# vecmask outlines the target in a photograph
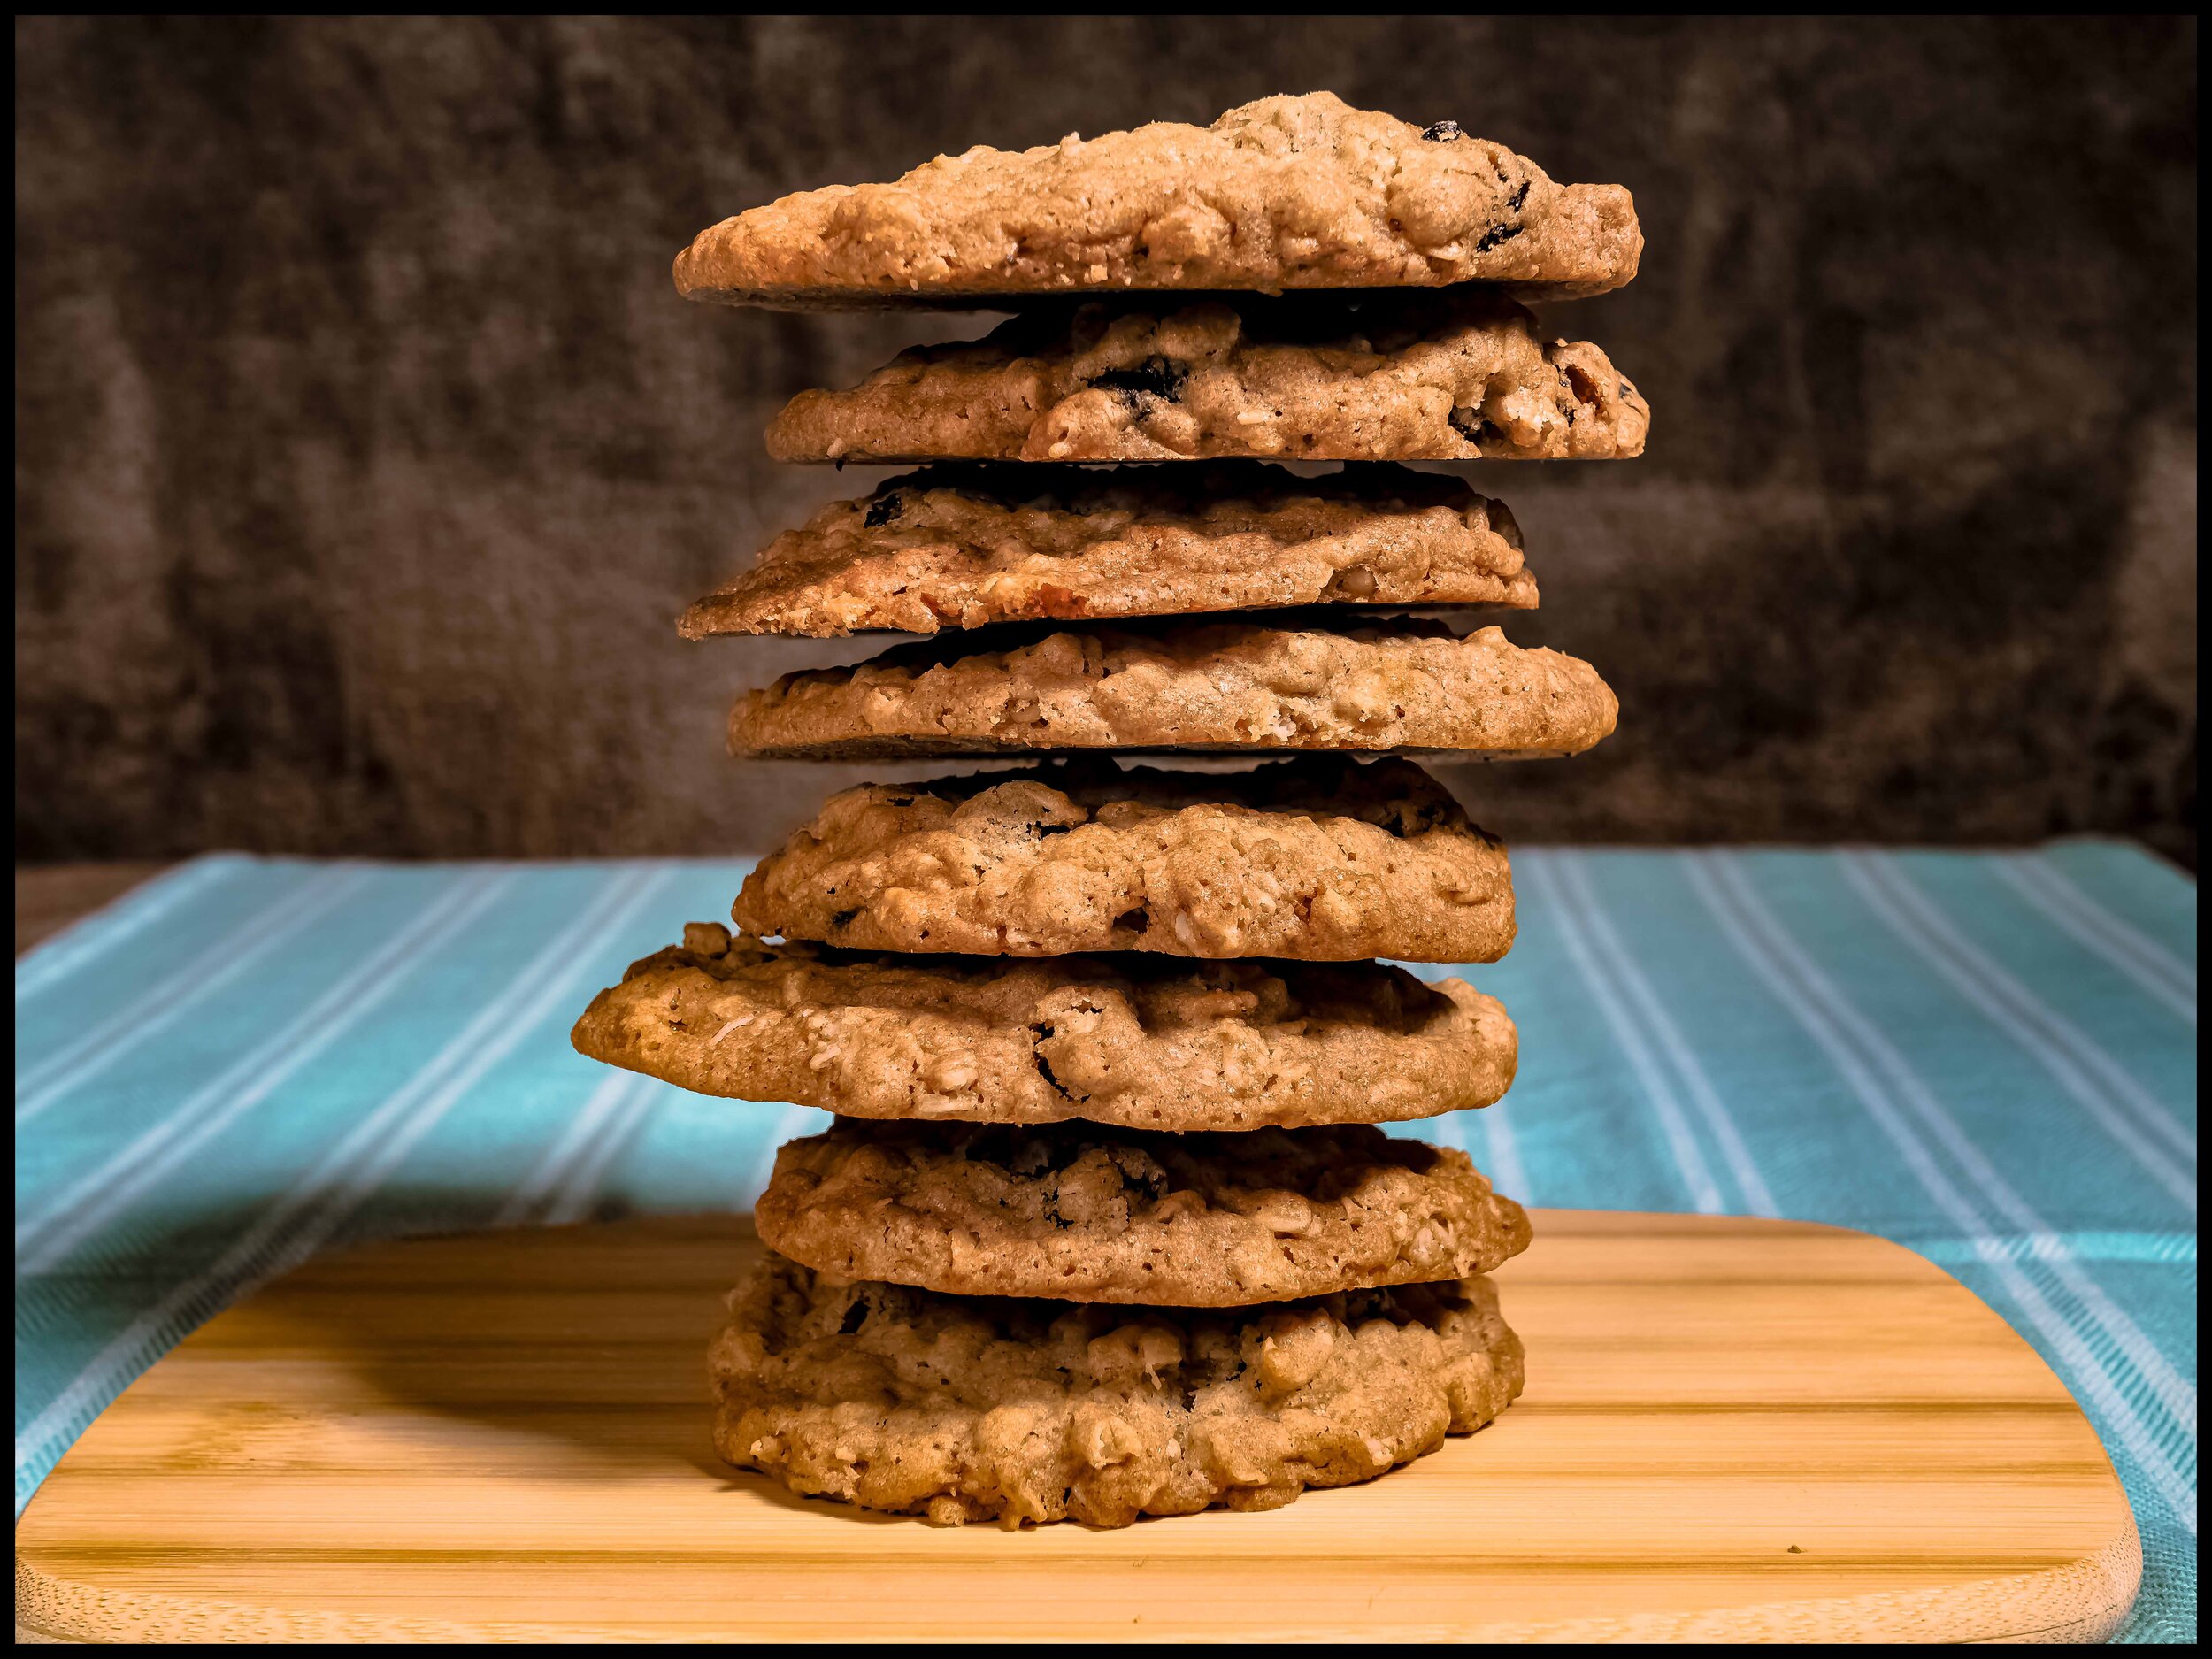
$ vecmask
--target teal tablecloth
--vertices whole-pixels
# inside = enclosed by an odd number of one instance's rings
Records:
[[[1546,1205],[1777,1214],[1864,1228],[1905,1243],[1955,1271],[2015,1325],[2062,1375],[2099,1428],[2134,1501],[2147,1563],[2130,1639],[2194,1639],[2196,1509],[2196,895],[2193,882],[2131,848],[2080,842],[2027,855],[1517,851],[1522,934],[1508,962],[1471,974],[1505,1001],[1523,1032],[1522,1078],[1504,1105],[1424,1126],[1471,1152],[1509,1193]],[[808,1127],[811,1112],[702,1099],[580,1059],[565,1032],[590,994],[692,918],[723,918],[744,869],[739,863],[399,866],[211,856],[181,866],[17,964],[16,1506],[103,1405],[184,1333],[255,1282],[340,1240],[422,1229],[749,1206],[780,1141]]]

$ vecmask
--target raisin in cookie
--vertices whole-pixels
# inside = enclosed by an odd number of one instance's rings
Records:
[[[788,307],[960,302],[1049,293],[1132,288],[1263,289],[1446,284],[1471,280],[1514,283],[1555,298],[1604,292],[1632,279],[1643,244],[1630,193],[1618,186],[1557,184],[1525,157],[1442,120],[1423,127],[1317,93],[1262,99],[1229,111],[1208,127],[1166,122],[1014,152],[979,146],[925,164],[891,183],[834,186],[787,196],[727,219],[701,234],[675,263],[676,287],[688,298]]]
[[[1618,703],[1590,664],[1551,650],[1517,649],[1494,626],[1462,638],[1440,621],[1403,618],[1334,628],[1294,617],[1264,622],[1172,623],[956,635],[894,649],[857,665],[793,673],[740,698],[729,717],[728,746],[733,756],[836,760],[1087,749],[1240,751],[1248,749],[1460,750],[1505,759],[1574,755],[1613,731]]]
[[[1643,451],[1649,407],[1597,346],[1542,338],[1526,311],[1495,296],[1452,293],[1239,300],[1044,309],[1010,319],[980,341],[910,349],[848,391],[806,390],[791,400],[767,429],[768,451],[781,461],[997,460],[1105,462],[1237,457],[1319,460],[1625,459]]]
[[[1233,1307],[1489,1272],[1527,1247],[1530,1225],[1520,1206],[1495,1193],[1463,1152],[1353,1126],[1181,1135],[1112,1130],[1087,1125],[965,1128],[841,1119],[827,1133],[785,1143],[754,1214],[761,1239],[773,1249],[813,1269],[848,1279],[879,1279],[948,1293],[1198,1307]]]
[[[710,1349],[718,1454],[795,1491],[950,1524],[994,1518],[1009,1526],[1070,1519],[1101,1527],[1208,1509],[1268,1509],[1293,1502],[1303,1489],[1365,1481],[1494,1419],[1523,1388],[1523,1347],[1499,1315],[1495,1289],[1486,1278],[1356,1292],[1269,1307],[1212,1311],[956,1297],[873,1281],[843,1283],[772,1255],[731,1299],[733,1317]]]
[[[1517,1036],[1501,1003],[1455,978],[1427,983],[1384,963],[1194,962],[1144,954],[1038,958],[877,956],[798,943],[768,947],[709,922],[687,926],[684,943],[634,964],[620,985],[602,992],[574,1026],[572,1043],[583,1054],[709,1095],[795,1102],[860,1118],[1034,1125],[1077,1118],[1134,1129],[1210,1131],[1402,1120],[1492,1103],[1511,1085]]]
[[[936,631],[1034,618],[1113,618],[1329,603],[1333,606],[1481,604],[1532,609],[1539,597],[1517,524],[1504,504],[1473,493],[1462,479],[1367,463],[1312,479],[1256,461],[1098,469],[951,463],[895,477],[864,498],[833,503],[772,541],[746,573],[689,607],[679,625],[685,637],[761,633],[833,635],[861,630]]]
[[[1412,763],[1310,757],[1223,775],[1128,769],[1087,757],[1003,772],[844,790],[748,875],[732,913],[742,931],[879,950],[1044,956],[1079,951],[1138,950],[1208,958],[1258,956],[1339,961],[1375,956],[1450,963],[1496,960],[1511,944],[1514,923],[1509,868],[1504,845],[1471,825],[1446,790]]]

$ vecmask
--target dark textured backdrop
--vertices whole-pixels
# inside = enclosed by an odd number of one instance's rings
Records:
[[[1555,313],[1633,374],[1657,412],[1640,462],[1476,470],[1521,516],[1547,603],[1511,631],[1593,659],[1621,693],[1620,734],[1577,763],[1455,773],[1479,815],[1509,837],[2011,841],[2085,829],[2134,833],[2194,864],[2195,29],[2184,21],[1736,22],[971,19],[17,24],[17,808],[19,856],[159,855],[212,847],[440,855],[725,851],[762,845],[846,773],[723,760],[720,716],[736,687],[795,665],[856,655],[849,642],[679,642],[675,611],[811,504],[867,481],[767,464],[759,429],[790,390],[856,376],[903,342],[970,325],[724,311],[679,303],[667,263],[696,229],[787,190],[880,176],[975,142],[1021,146],[1319,87],[1423,122],[1446,117],[1529,153],[1556,177],[1630,184],[1649,237],[1642,276],[1624,293]]]

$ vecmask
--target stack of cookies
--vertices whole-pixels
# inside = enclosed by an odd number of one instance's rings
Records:
[[[1014,154],[979,148],[881,184],[789,196],[705,231],[675,265],[687,296],[773,307],[932,305],[1015,312],[979,342],[908,351],[852,389],[802,391],[767,434],[780,460],[921,464],[781,534],[742,576],[685,614],[684,634],[926,634],[854,666],[795,674],[740,699],[728,733],[740,757],[966,764],[964,773],[848,789],[752,872],[725,926],[698,923],[596,999],[574,1032],[582,1052],[704,1093],[837,1113],[827,1132],[783,1146],[755,1217],[769,1254],[711,1350],[719,1452],[800,1492],[949,1521],[1129,1523],[1140,1515],[1278,1507],[1309,1487],[1367,1480],[1485,1424],[1519,1392],[1523,1356],[1486,1275],[1527,1245],[1527,1217],[1457,1153],[1376,1127],[1495,1102],[1515,1073],[1516,1033],[1501,1004],[1455,978],[1427,982],[1389,961],[1491,962],[1515,936],[1508,856],[1406,753],[1564,756],[1612,730],[1616,700],[1588,664],[1406,611],[1536,604],[1517,526],[1502,504],[1403,462],[1634,456],[1649,411],[1595,346],[1543,337],[1519,301],[1601,293],[1633,275],[1641,240],[1625,190],[1555,183],[1527,160],[1443,122],[1422,128],[1319,95],[1257,101],[1203,128],[1166,124]]]

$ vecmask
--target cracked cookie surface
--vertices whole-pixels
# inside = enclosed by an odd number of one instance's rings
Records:
[[[910,349],[847,391],[809,389],[791,399],[767,428],[768,452],[782,461],[1019,460],[1096,463],[1233,457],[1322,461],[1624,458],[1641,454],[1649,424],[1649,406],[1594,344],[1541,338],[1528,311],[1497,296],[1456,292],[1245,300],[1049,307],[1009,319],[979,341]]]
[[[732,1317],[710,1348],[717,1452],[732,1464],[758,1470],[793,1491],[953,1524],[974,1520],[1124,1526],[1141,1516],[1279,1508],[1309,1488],[1363,1482],[1494,1419],[1522,1390],[1524,1356],[1487,1278],[1363,1291],[1259,1308],[1216,1311],[948,1296],[877,1281],[841,1282],[772,1254],[731,1299]]]
[[[1253,749],[1462,750],[1502,758],[1573,755],[1589,748],[1614,730],[1618,703],[1590,664],[1553,650],[1515,648],[1495,626],[1462,637],[1441,622],[1401,618],[1343,626],[1303,614],[1262,621],[1173,622],[939,637],[851,666],[795,672],[740,697],[730,716],[727,744],[733,756],[841,760],[1080,749],[1237,752]]]
[[[1118,768],[1102,758],[1080,757],[1002,772],[844,790],[748,874],[731,916],[743,932],[878,950],[1046,956],[1079,951],[1133,950],[1210,958],[1259,956],[1339,961],[1378,956],[1415,961],[1483,962],[1503,956],[1514,935],[1512,888],[1505,846],[1470,823],[1452,796],[1417,765],[1394,758],[1363,765],[1340,756],[1312,756],[1222,775]]]
[[[883,1280],[955,1294],[1198,1307],[1238,1307],[1390,1285],[1457,1279],[1493,1271],[1528,1245],[1529,1221],[1519,1205],[1495,1193],[1463,1152],[1352,1125],[1217,1134],[1163,1134],[1084,1125],[967,1128],[840,1119],[828,1133],[785,1143],[754,1214],[762,1240],[784,1256],[841,1279]]]
[[[985,301],[998,296],[1137,288],[1260,289],[1509,282],[1552,298],[1608,291],[1634,276],[1643,242],[1629,191],[1616,185],[1560,185],[1525,157],[1444,120],[1421,127],[1318,93],[1264,98],[1230,110],[1207,127],[1166,122],[1014,152],[979,146],[928,162],[895,181],[829,187],[786,196],[704,230],[674,262],[677,289],[690,299],[796,307]]]
[[[1493,1103],[1511,1085],[1517,1036],[1501,1003],[1455,978],[1429,983],[1385,963],[1202,962],[1136,954],[1036,958],[881,956],[800,944],[769,946],[702,922],[685,928],[685,943],[641,960],[594,1001],[572,1033],[580,1052],[705,1094],[797,1103],[867,1118],[1032,1125],[1079,1119],[1138,1130],[1208,1131],[1403,1120]]]
[[[1315,479],[1257,461],[1115,468],[949,463],[890,479],[866,497],[829,503],[800,527],[780,534],[747,572],[687,609],[679,629],[687,638],[739,632],[833,635],[869,629],[922,633],[1037,618],[1113,618],[1299,606],[1492,604],[1526,609],[1537,604],[1536,581],[1524,565],[1521,532],[1504,504],[1473,493],[1463,480],[1382,463],[1357,464]]]

